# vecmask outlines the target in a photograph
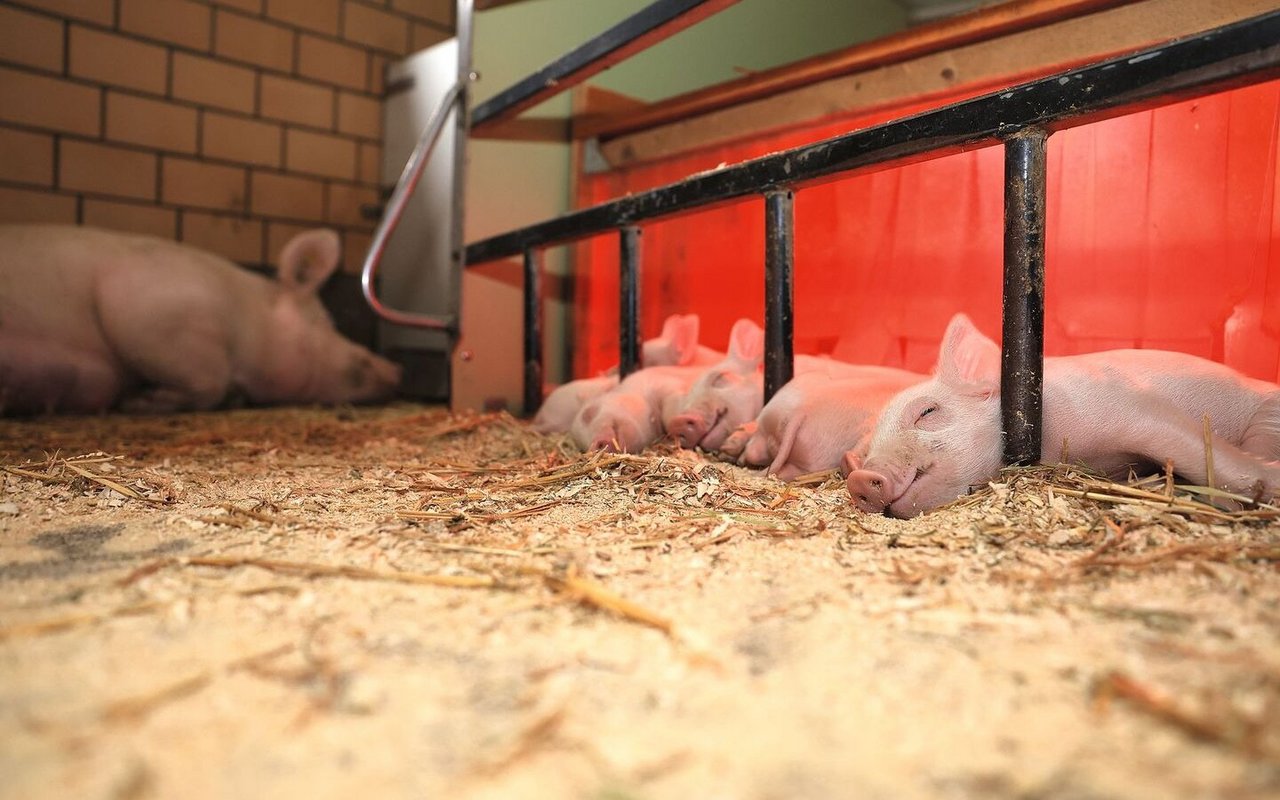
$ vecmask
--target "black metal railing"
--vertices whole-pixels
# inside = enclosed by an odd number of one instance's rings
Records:
[[[792,356],[792,191],[855,171],[905,164],[1003,141],[1006,149],[1005,234],[1002,385],[1002,410],[1007,437],[1004,455],[1007,463],[1028,463],[1039,460],[1043,338],[1045,185],[1045,142],[1052,131],[1280,76],[1280,12],[1273,12],[1132,54],[1061,73],[901,119],[691,177],[686,180],[607,202],[468,245],[464,263],[471,265],[530,253],[610,231],[622,231],[621,371],[625,375],[637,362],[637,289],[639,224],[754,196],[764,196],[766,212],[766,334],[765,373],[769,396],[790,377]],[[534,346],[539,367],[525,373],[541,375],[541,342]],[[536,329],[536,320],[525,317],[526,332]],[[526,304],[526,313],[536,317],[536,304]]]

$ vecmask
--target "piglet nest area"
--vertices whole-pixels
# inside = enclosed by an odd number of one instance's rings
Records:
[[[1278,797],[1280,790],[1280,525],[1272,506],[1226,509],[1156,478],[1120,485],[1062,467],[1018,470],[946,508],[905,522],[856,512],[838,476],[820,473],[790,484],[666,445],[638,455],[582,454],[504,414],[454,416],[435,408],[405,404],[363,409],[259,409],[173,416],[6,420],[0,430],[0,797],[209,797],[546,798]]]

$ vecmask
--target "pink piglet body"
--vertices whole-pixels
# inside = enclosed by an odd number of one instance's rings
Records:
[[[1203,428],[1205,414],[1211,420],[1215,486],[1245,496],[1273,497],[1280,484],[1280,386],[1242,376],[1224,365],[1184,353],[1152,350],[1119,350],[1044,359],[1042,463],[1076,462],[1114,477],[1122,477],[1132,468],[1160,469],[1170,461],[1177,473],[1201,485],[1208,481]],[[864,451],[850,453],[845,461],[851,498],[864,511],[910,517],[943,504],[996,477],[1001,466],[999,347],[959,314],[948,325],[933,378],[892,398]]]
[[[659,440],[664,434],[662,420],[665,414],[669,414],[672,403],[685,392],[703,371],[702,367],[680,367],[668,366],[642,369],[630,375],[617,386],[583,406],[571,424],[570,433],[575,443],[584,450],[602,450],[635,453]]]
[[[836,375],[817,370],[799,374],[789,382],[764,406],[756,420],[735,432],[720,449],[722,453],[737,457],[739,464],[762,467],[783,480],[790,480],[799,475],[838,467],[845,452],[857,446],[868,434],[882,406],[901,390],[925,380],[925,376],[893,368],[844,365]]]

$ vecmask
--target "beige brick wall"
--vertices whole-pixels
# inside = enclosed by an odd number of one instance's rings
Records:
[[[356,271],[374,225],[361,215],[361,207],[377,202],[382,130],[382,70],[388,62],[448,37],[452,29],[452,0],[0,0],[0,222],[53,222],[81,224],[179,239],[253,266],[271,263],[286,239],[308,226],[329,225],[343,233],[346,270]]]

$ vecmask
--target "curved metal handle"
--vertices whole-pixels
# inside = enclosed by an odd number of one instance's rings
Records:
[[[374,290],[374,279],[383,257],[388,239],[399,223],[407,203],[418,183],[450,112],[456,107],[472,76],[468,75],[450,88],[435,111],[401,173],[382,219],[376,229],[362,266],[361,279],[362,292],[369,305],[379,317],[391,323],[411,327],[441,330],[452,330],[457,326],[453,319],[439,316],[402,311],[385,306],[377,297]]]

